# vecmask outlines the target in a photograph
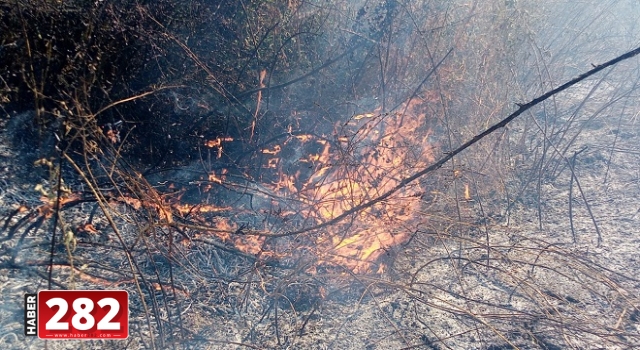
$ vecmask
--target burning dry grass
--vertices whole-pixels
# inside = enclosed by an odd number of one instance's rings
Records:
[[[638,315],[637,278],[607,262],[606,250],[567,243],[567,235],[527,226],[534,207],[511,203],[506,216],[492,211],[505,205],[492,181],[481,185],[465,167],[435,174],[427,180],[405,184],[401,181],[432,164],[439,150],[430,141],[427,117],[415,103],[403,113],[364,113],[336,125],[330,133],[292,134],[259,150],[263,157],[263,179],[274,179],[257,185],[246,173],[240,181],[233,170],[208,171],[189,185],[217,199],[242,190],[232,198],[235,205],[205,201],[190,203],[183,198],[191,188],[174,184],[154,186],[138,173],[129,173],[106,153],[100,158],[84,157],[84,164],[66,157],[91,191],[81,193],[54,181],[60,173],[54,162],[44,162],[51,178],[36,190],[43,196],[39,205],[20,205],[4,219],[10,252],[2,262],[4,268],[47,278],[47,269],[51,269],[53,286],[64,288],[122,288],[131,290],[135,329],[139,329],[139,346],[156,347],[179,341],[273,347],[301,346],[316,341],[329,347],[350,348],[355,328],[368,336],[355,347],[414,348],[482,348],[476,344],[501,344],[505,347],[556,349],[560,344],[576,347],[597,343],[614,348],[638,343]],[[41,229],[57,218],[65,250],[47,262],[47,238]],[[96,158],[111,184],[108,189],[94,176]],[[370,202],[374,203],[339,222],[334,219]],[[213,152],[219,155],[228,139],[213,140]],[[226,331],[209,327],[223,321],[231,327]],[[383,200],[376,199],[403,184],[403,188]],[[109,148],[114,143],[106,136],[100,142]],[[611,170],[610,177],[618,177],[623,168]],[[468,169],[479,160],[467,156]],[[566,194],[551,194],[550,198],[566,199]],[[576,230],[586,227],[579,221]]]
[[[46,238],[39,226],[48,221],[34,219],[51,217],[51,208],[57,206],[47,197],[41,205],[19,207],[4,221],[12,251],[2,263],[5,269],[45,276],[46,267],[53,269],[53,285],[64,288],[124,288],[132,291],[132,312],[139,346],[153,347],[187,340],[199,344],[281,347],[320,344],[332,348],[486,348],[490,343],[513,348],[559,348],[560,344],[577,347],[595,343],[618,349],[637,342],[638,301],[635,274],[608,263],[606,251],[588,244],[576,246],[567,241],[568,236],[555,231],[540,231],[526,223],[536,208],[514,204],[510,210],[512,223],[505,225],[505,217],[484,211],[479,222],[477,213],[492,207],[485,191],[478,191],[472,201],[464,199],[464,186],[453,185],[474,182],[462,169],[453,174],[435,173],[429,182],[421,181],[366,209],[343,223],[312,229],[398,185],[398,181],[433,162],[435,150],[429,142],[429,133],[419,116],[371,113],[353,116],[347,123],[338,124],[330,136],[295,135],[272,147],[264,166],[278,181],[252,187],[223,176],[216,182],[206,174],[193,184],[219,195],[230,189],[244,188],[247,193],[266,198],[258,208],[205,203],[190,204],[182,199],[186,190],[167,185],[163,192],[136,174],[117,173],[129,189],[101,190],[101,198],[66,191],[59,204],[62,221],[73,233],[73,244],[64,241],[69,254],[57,256],[52,264],[42,259],[48,247],[38,242]],[[279,158],[293,146],[312,151],[300,154],[294,167],[288,158]],[[90,203],[103,200],[106,213],[92,211]],[[305,233],[277,238],[276,234],[302,228]],[[456,206],[463,216],[451,215]],[[567,194],[551,196],[561,201]],[[114,230],[106,216],[112,215]],[[353,337],[363,338],[355,346]],[[621,176],[615,170],[608,176]],[[72,229],[91,226],[90,230]]]
[[[277,181],[268,186],[280,198],[290,199],[286,204],[286,211],[279,214],[289,221],[304,219],[309,226],[321,225],[367,202],[375,199],[396,186],[411,173],[433,162],[433,146],[428,143],[429,131],[425,129],[425,115],[367,113],[354,116],[346,122],[336,125],[332,135],[319,138],[306,135],[295,138],[315,145],[317,152],[301,156],[294,167],[287,167],[287,160],[279,158],[280,150],[288,148],[288,140],[274,148],[279,151],[271,153],[267,163],[274,170]],[[310,243],[321,264],[337,265],[355,273],[371,272],[374,265],[380,273],[384,270],[384,265],[377,264],[380,257],[395,247],[408,241],[410,237],[406,225],[414,220],[422,206],[421,198],[428,189],[416,184],[407,186],[394,196],[361,211],[348,222],[323,228],[310,234]]]
[[[443,87],[430,91],[423,85],[440,64],[436,64],[400,112],[387,113],[370,106],[347,119],[306,129],[281,127],[283,133],[250,150],[254,168],[220,166],[234,138],[226,136],[197,140],[210,151],[197,176],[172,183],[147,179],[122,160],[118,128],[97,127],[98,119],[79,102],[64,113],[83,116],[68,123],[68,138],[84,146],[85,153],[75,154],[64,148],[62,162],[44,161],[50,176],[36,191],[26,182],[33,199],[3,190],[1,207],[14,209],[3,214],[0,267],[11,274],[11,281],[0,275],[1,291],[19,315],[22,293],[44,288],[122,288],[130,291],[132,324],[129,348],[159,348],[184,346],[191,348],[386,348],[467,349],[628,347],[640,346],[636,226],[640,217],[626,197],[638,195],[637,157],[635,125],[609,125],[601,130],[617,129],[622,139],[600,145],[599,151],[586,152],[593,163],[568,162],[565,153],[588,145],[579,135],[606,141],[608,133],[596,133],[580,123],[574,110],[566,123],[557,115],[558,129],[513,123],[500,137],[473,144],[473,151],[455,155],[443,151],[431,135],[434,115],[444,115],[447,131],[436,135],[439,140],[449,139],[450,148],[485,129],[468,127],[468,119],[446,116],[454,99],[477,102],[478,116],[499,115],[506,103],[493,101],[504,90],[477,90],[478,99],[454,96]],[[272,76],[260,68],[258,98],[246,130],[251,130],[247,145],[258,143],[262,105],[267,104],[265,79]],[[443,67],[441,81],[464,81],[475,72],[461,63]],[[3,173],[11,181],[22,184],[14,173],[21,155],[9,150]],[[607,162],[605,179],[598,178],[607,152],[626,150],[618,162]],[[207,66],[178,37],[174,39],[202,69]],[[593,191],[576,198],[572,183],[579,181]],[[454,162],[450,169],[427,171],[437,160]],[[19,323],[0,323],[9,334],[21,334]],[[562,152],[539,147],[536,141],[554,143]],[[105,342],[97,345],[122,349],[122,343]],[[359,55],[353,46],[340,55]],[[8,345],[19,348],[26,344],[20,339]],[[1,336],[0,345],[8,344],[11,337]],[[488,124],[490,119],[476,118],[473,122]],[[592,231],[596,222],[603,238]],[[419,173],[430,175],[404,181]],[[411,68],[391,67],[415,74]],[[303,125],[292,116],[291,125]],[[362,81],[375,81],[370,73]],[[175,95],[176,108],[182,109]]]

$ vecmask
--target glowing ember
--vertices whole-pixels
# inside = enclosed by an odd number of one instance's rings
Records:
[[[267,149],[263,149],[262,152],[262,153],[267,154],[276,155],[280,152],[281,148],[279,145],[277,145],[271,150]]]
[[[222,184],[224,180],[227,171],[225,170],[227,169],[223,169],[222,174],[219,175],[214,172],[210,172],[208,178],[208,180],[215,183]]]
[[[205,141],[204,145],[207,147],[212,148],[217,150],[217,158],[221,158],[223,150],[222,142],[228,142],[233,141],[233,137],[217,137],[216,139],[210,140]]]

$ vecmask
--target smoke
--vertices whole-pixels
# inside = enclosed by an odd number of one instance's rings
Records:
[[[172,31],[172,20],[158,34],[176,45],[160,50],[179,59],[156,63],[174,79],[174,86],[135,103],[159,117],[137,125],[128,108],[108,110],[109,118],[123,120],[122,136],[107,154],[91,158],[101,181],[68,183],[83,198],[61,212],[77,238],[78,284],[131,289],[134,320],[133,344],[150,346],[152,332],[156,348],[180,341],[189,346],[226,346],[243,342],[253,347],[406,348],[589,347],[591,343],[620,348],[638,346],[635,230],[638,225],[637,146],[638,62],[635,58],[609,68],[538,105],[417,181],[405,182],[509,114],[522,104],[639,44],[638,10],[633,0],[577,3],[566,1],[331,1],[245,2],[239,5],[190,7],[191,1],[175,11],[217,19]],[[47,258],[50,234],[33,226],[44,204],[33,186],[43,178],[25,166],[36,159],[34,112],[17,113],[4,126],[1,170],[4,177],[0,198],[5,232],[14,232],[2,239],[2,265],[11,277],[0,274],[3,297],[18,303],[16,293],[41,289],[45,262],[23,273],[20,266]],[[140,148],[161,144],[180,161],[127,161],[130,136],[144,127],[154,138],[137,138]],[[20,304],[5,304],[0,309],[6,330],[0,343],[12,340]],[[67,251],[56,246],[54,281],[68,286]],[[106,212],[115,217],[117,233],[95,204],[94,188],[105,196]],[[26,202],[32,214],[10,213]],[[97,233],[80,232],[87,223],[95,224]],[[41,149],[55,149],[53,140],[45,139]],[[65,170],[63,177],[77,179],[79,174]]]

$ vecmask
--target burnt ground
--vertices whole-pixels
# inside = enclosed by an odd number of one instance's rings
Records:
[[[353,275],[341,270],[322,270],[313,275],[291,263],[263,263],[228,249],[216,239],[184,242],[162,227],[150,228],[143,215],[124,205],[115,205],[111,211],[120,232],[114,232],[94,202],[80,203],[62,211],[67,225],[76,228],[91,221],[98,233],[75,232],[75,246],[71,249],[59,238],[54,250],[53,288],[122,288],[130,291],[131,331],[127,341],[81,342],[77,341],[49,342],[49,348],[194,348],[423,349],[565,349],[624,349],[640,346],[640,265],[638,260],[640,211],[640,128],[635,110],[616,105],[603,111],[600,107],[610,101],[604,91],[600,100],[592,97],[577,109],[572,102],[552,113],[541,111],[526,116],[462,154],[455,171],[450,164],[422,181],[432,192],[423,198],[422,212],[402,229],[412,231],[413,239],[390,252],[384,274]],[[10,121],[4,120],[0,142],[0,204],[3,230],[0,249],[0,347],[4,349],[41,349],[44,341],[22,336],[23,294],[47,288],[52,219],[40,221],[36,208],[42,204],[36,185],[50,186],[49,171],[32,163],[43,155],[17,117]],[[70,186],[78,191],[87,190],[69,168],[64,170]],[[576,87],[563,101],[578,100],[589,84]],[[252,214],[257,222],[264,213],[257,211]],[[469,187],[471,199],[465,199],[465,185]]]
[[[291,16],[263,10],[271,1],[258,1],[253,11],[263,31],[252,32],[253,40],[234,39],[235,23],[251,17],[243,1],[221,13],[213,1],[210,12],[185,7],[200,37],[173,32],[142,29],[154,59],[167,52],[176,54],[157,66],[171,86],[175,78],[179,87],[124,104],[100,118],[88,111],[161,85],[145,78],[154,65],[137,72],[139,46],[122,51],[122,37],[95,35],[118,60],[60,50],[60,91],[43,99],[61,102],[57,109],[40,109],[55,120],[64,114],[78,117],[72,131],[86,137],[84,154],[71,151],[61,164],[55,157],[57,124],[46,130],[32,128],[35,113],[6,111],[10,95],[2,95],[0,123],[0,349],[229,349],[627,349],[640,347],[640,283],[638,262],[640,209],[640,128],[638,120],[638,60],[630,59],[550,98],[424,177],[379,206],[402,216],[401,221],[380,210],[297,236],[259,241],[258,250],[240,251],[230,241],[247,245],[257,241],[253,229],[286,234],[313,221],[290,210],[300,198],[273,189],[278,172],[262,169],[266,151],[282,145],[281,162],[290,175],[312,176],[299,160],[322,150],[321,143],[286,148],[307,133],[325,141],[344,136],[333,132],[364,114],[360,121],[385,119],[376,110],[402,111],[404,120],[394,132],[410,145],[396,143],[390,153],[411,158],[413,150],[432,147],[436,160],[532,99],[628,49],[637,42],[636,3],[623,1],[591,2],[584,6],[555,1],[454,2],[346,1],[317,6],[315,1],[282,1],[283,8],[302,6]],[[123,341],[44,341],[23,337],[23,295],[45,289],[126,289],[130,296],[130,337]],[[323,265],[314,244],[317,235],[348,237],[366,224],[370,229],[410,238],[385,251],[369,273],[357,273],[343,265]],[[134,90],[66,110],[80,93],[89,100],[109,90],[98,84],[93,91],[76,84],[67,71],[92,72],[100,60],[107,88],[118,70],[140,78]],[[123,152],[139,152],[115,165],[90,142],[109,123],[125,120]],[[172,226],[166,211],[139,201],[146,193],[208,205],[225,209],[181,216],[175,206]],[[216,148],[204,150],[203,140],[234,135],[235,163],[222,182],[208,178],[214,170],[219,177],[225,164],[217,161]],[[83,47],[45,12],[46,27],[36,28],[33,37],[42,39],[42,69],[50,70],[48,31],[54,30],[73,51]],[[366,137],[330,159],[355,160],[356,165],[336,163],[335,171],[361,170],[371,140]],[[188,223],[234,225],[227,240]],[[6,84],[4,91],[17,91],[27,109],[34,105],[32,90]],[[20,53],[23,31],[14,31],[1,49]],[[55,236],[52,204],[59,193],[69,200],[60,212]],[[21,56],[6,56],[13,74],[25,66]],[[227,87],[241,94],[229,106],[221,102]],[[75,9],[69,17],[63,10],[62,24],[83,23]],[[402,133],[397,132],[415,120],[410,113],[426,123]],[[138,28],[140,11],[125,12],[133,27]],[[158,14],[166,13],[167,24],[181,20],[159,5]],[[66,191],[56,191],[59,163]],[[391,174],[408,176],[425,165],[421,165]],[[307,48],[296,33],[311,33]],[[167,166],[150,172],[146,161]],[[405,208],[391,208],[390,203],[413,203]],[[292,27],[274,27],[288,18]],[[267,253],[278,250],[287,253],[275,258]],[[261,94],[255,89],[265,83],[270,87]],[[133,124],[142,135],[127,134]],[[16,82],[26,79],[18,73],[10,75]],[[367,134],[384,129],[361,127]],[[90,168],[96,179],[83,180]],[[147,111],[148,123],[137,124]],[[225,85],[212,78],[227,77]],[[266,142],[262,150],[253,142]]]

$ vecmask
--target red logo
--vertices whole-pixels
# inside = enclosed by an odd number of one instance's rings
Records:
[[[120,290],[58,290],[54,291],[39,291],[37,299],[37,322],[38,337],[42,339],[124,339],[128,337],[129,326],[128,321],[129,312],[128,305],[128,292]]]

